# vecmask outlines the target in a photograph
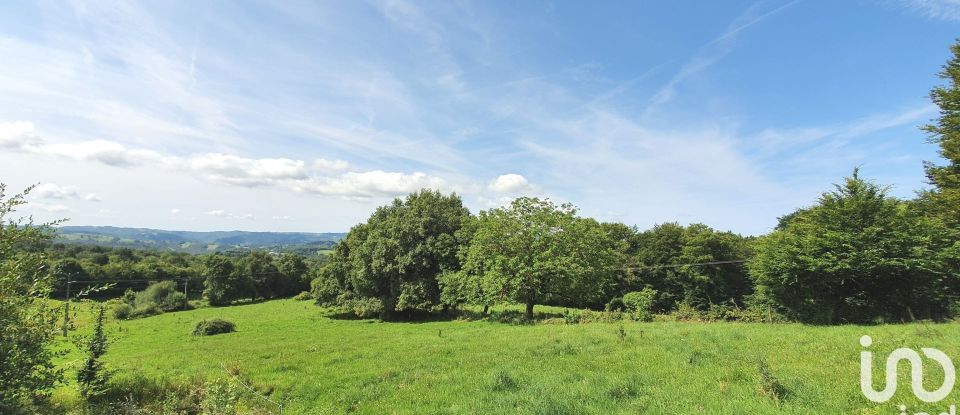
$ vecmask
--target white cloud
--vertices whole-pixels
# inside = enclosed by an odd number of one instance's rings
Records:
[[[445,186],[444,180],[421,172],[417,172],[410,174],[376,170],[365,172],[348,172],[336,177],[314,179],[297,182],[294,188],[301,191],[309,193],[359,198],[396,196],[415,191],[423,188],[438,189]]]
[[[514,193],[532,189],[528,181],[524,176],[517,174],[509,173],[511,174],[505,174],[498,177],[487,186],[489,190],[500,193]]]
[[[220,209],[215,210],[207,211],[207,215],[215,217],[234,219],[254,220],[255,216],[251,213],[239,214],[234,214]]]
[[[91,202],[100,202],[101,200],[96,194],[92,193],[81,194],[78,188],[71,186],[62,186],[51,183],[43,183],[34,188],[31,194],[38,199],[57,200],[83,200]]]
[[[273,158],[253,159],[230,155],[215,153],[191,157],[187,163],[191,169],[201,173],[213,181],[242,186],[256,186],[268,184],[277,180],[285,180],[306,179],[307,173],[303,161],[283,158]]]
[[[98,139],[97,140],[74,143],[65,143],[51,144],[40,147],[37,151],[48,154],[57,155],[83,161],[96,161],[107,165],[121,167],[129,167],[163,159],[159,154],[151,150],[131,149],[117,142]]]
[[[61,186],[51,183],[44,183],[37,186],[32,192],[33,195],[41,199],[57,199],[61,200],[68,199],[76,199],[80,198],[77,188],[69,186]]]
[[[13,122],[0,122],[0,148],[4,148],[16,151],[30,151],[40,144],[39,138],[34,134],[34,123],[26,121],[15,121]]]
[[[292,220],[292,217],[287,215],[275,215],[270,218],[273,220],[280,220],[287,221]]]
[[[171,214],[176,215],[180,213],[181,213],[181,209],[175,208],[174,208],[170,210],[170,212]]]

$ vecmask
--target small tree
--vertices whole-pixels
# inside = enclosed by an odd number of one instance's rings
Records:
[[[229,258],[220,254],[214,254],[204,258],[202,268],[202,274],[205,278],[204,283],[204,295],[212,306],[217,306],[228,305],[240,297],[241,288],[241,278],[237,275],[233,261]]]
[[[657,291],[647,287],[642,290],[625,294],[621,300],[624,305],[638,320],[645,321],[650,321],[654,318],[652,312],[656,299]]]
[[[104,368],[100,358],[107,352],[108,342],[104,329],[105,315],[106,313],[105,308],[102,304],[98,309],[98,312],[93,333],[87,340],[86,348],[87,350],[87,357],[84,364],[78,372],[77,377],[79,390],[82,396],[87,399],[95,398],[104,392],[109,376],[108,372]]]
[[[52,235],[51,223],[38,225],[27,219],[17,219],[9,217],[21,206],[27,203],[25,197],[34,187],[28,188],[22,193],[6,198],[6,186],[0,182],[0,413],[15,413],[32,402],[45,399],[54,385],[62,378],[62,372],[53,365],[53,358],[58,354],[51,344],[59,329],[58,316],[63,316],[41,299],[49,295],[51,285],[49,276],[44,265],[46,259],[41,250],[29,249],[48,243]]]

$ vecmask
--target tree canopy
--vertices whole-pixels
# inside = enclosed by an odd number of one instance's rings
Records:
[[[756,285],[757,301],[766,301],[798,320],[824,323],[911,319],[917,316],[940,317],[956,296],[957,275],[944,268],[944,257],[950,255],[950,231],[939,222],[921,215],[908,203],[889,196],[886,189],[863,179],[856,172],[830,192],[822,194],[816,205],[799,213],[781,229],[761,238],[755,246],[756,255],[748,267]]]
[[[460,274],[448,277],[463,290],[474,290],[463,298],[485,305],[506,302],[517,302],[525,304],[527,317],[532,319],[534,304],[559,304],[575,306],[586,306],[602,300],[602,295],[613,280],[612,276],[616,268],[614,244],[599,223],[592,219],[578,217],[576,209],[569,204],[557,205],[549,201],[535,198],[518,198],[508,207],[481,212],[477,219],[477,228],[465,258],[463,269]]]

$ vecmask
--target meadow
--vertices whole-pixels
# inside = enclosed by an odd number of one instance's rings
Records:
[[[766,414],[901,414],[897,404],[907,404],[911,413],[922,410],[938,414],[957,399],[955,393],[937,405],[922,405],[911,394],[906,370],[901,370],[900,388],[892,400],[882,405],[869,402],[859,391],[859,337],[867,333],[874,338],[876,384],[880,386],[883,360],[896,347],[937,347],[951,356],[960,356],[960,326],[952,323],[861,326],[812,326],[796,324],[714,323],[669,321],[566,324],[560,318],[524,325],[484,320],[401,322],[343,319],[309,301],[278,300],[261,303],[169,313],[136,320],[109,322],[108,331],[112,342],[104,361],[120,376],[184,382],[197,379],[239,379],[284,405],[284,414],[482,414],[733,413]],[[237,332],[207,337],[191,336],[195,322],[216,316],[237,323]],[[76,304],[78,333],[88,330],[95,303]],[[79,400],[70,384],[55,391],[54,402],[66,407]],[[925,366],[927,389],[933,390],[943,378],[931,361]],[[61,359],[60,366],[73,370],[82,356],[77,351]],[[264,413],[278,413],[278,408],[265,403],[259,406]],[[540,306],[538,312],[559,313],[563,309]],[[251,392],[245,400],[257,403]]]

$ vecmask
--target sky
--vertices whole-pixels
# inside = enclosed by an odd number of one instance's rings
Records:
[[[922,161],[937,161],[936,148],[918,128],[938,114],[927,95],[960,32],[960,0],[794,1],[411,1],[401,0],[108,2],[77,0],[60,2],[0,2],[0,180],[10,194],[38,182],[24,211],[39,221],[68,217],[70,225],[108,225],[182,230],[345,231],[391,199],[425,187],[459,194],[472,212],[498,207],[519,196],[545,197],[579,206],[582,215],[648,228],[662,222],[697,223],[750,235],[767,233],[783,215],[809,204],[858,166],[865,177],[891,187],[891,195],[908,198],[925,186]]]

